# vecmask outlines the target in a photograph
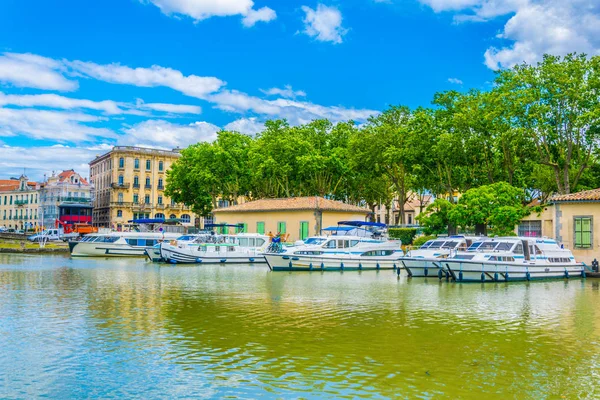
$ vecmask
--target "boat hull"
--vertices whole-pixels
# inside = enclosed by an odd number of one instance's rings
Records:
[[[152,248],[148,248],[145,250],[145,254],[148,259],[152,262],[158,262],[162,261],[162,258],[160,253],[160,249],[154,247]]]
[[[399,259],[402,266],[406,270],[409,277],[428,277],[447,278],[451,275],[441,262],[444,260],[437,259],[411,258],[408,257]]]
[[[265,259],[271,270],[276,271],[350,271],[373,270],[394,270],[401,266],[397,258],[375,257],[364,258],[366,257],[357,258],[308,256],[293,255],[285,254],[266,254]]]
[[[546,279],[559,279],[578,278],[585,277],[585,268],[583,264],[577,263],[568,263],[552,265],[546,264],[504,263],[490,263],[475,261],[458,261],[444,260],[442,263],[448,271],[452,279],[458,282],[491,282],[514,281],[526,281]]]
[[[260,253],[253,254],[241,252],[233,252],[226,254],[217,254],[219,253],[208,254],[200,251],[196,252],[187,248],[181,249],[174,246],[161,246],[160,253],[161,259],[170,264],[258,264],[266,262],[265,257]]]
[[[71,252],[71,256],[76,257],[141,257],[145,256],[145,251],[148,247],[135,247],[127,244],[109,243],[79,242],[71,242],[69,245]]]

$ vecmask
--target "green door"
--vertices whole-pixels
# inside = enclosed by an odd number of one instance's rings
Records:
[[[265,232],[265,223],[263,222],[257,222],[257,226],[256,230],[258,234],[264,234]]]
[[[300,239],[303,240],[304,240],[308,237],[309,233],[309,223],[305,221],[300,223]]]
[[[278,232],[281,234],[285,234],[286,232],[286,222],[278,222],[277,227]]]

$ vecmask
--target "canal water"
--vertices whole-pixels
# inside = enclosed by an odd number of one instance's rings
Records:
[[[159,266],[140,259],[71,259],[67,257],[0,255],[0,399],[58,398],[63,399],[96,398],[339,398],[600,398],[600,282],[592,280],[483,284],[459,284],[396,276],[390,271],[307,273],[270,272],[266,266]]]

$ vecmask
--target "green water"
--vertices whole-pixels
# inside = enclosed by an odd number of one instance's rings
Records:
[[[265,266],[237,266],[161,267],[139,259],[74,259],[50,256],[0,256],[0,398],[218,398],[534,398],[599,398],[600,369],[600,281],[586,280],[500,284],[458,284],[394,276],[393,271],[309,273],[270,272]]]

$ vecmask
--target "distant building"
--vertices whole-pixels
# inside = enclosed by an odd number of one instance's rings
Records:
[[[572,251],[577,260],[589,263],[595,258],[600,259],[600,189],[594,189],[566,195],[559,195],[551,197],[540,214],[534,213],[523,219],[517,228],[516,232],[519,236],[538,237],[552,237]]]
[[[107,153],[96,157],[90,164],[90,179],[95,188],[95,196],[93,204],[93,222],[95,226],[119,229],[130,220],[141,218],[180,218],[185,225],[195,225],[195,218],[189,206],[176,203],[164,194],[166,183],[166,172],[170,167],[180,156],[178,149],[172,151],[128,146],[117,146]]]
[[[418,225],[416,218],[420,213],[424,211],[427,206],[432,203],[435,199],[432,195],[426,194],[420,194],[413,192],[408,192],[408,199],[404,205],[404,225]],[[374,218],[375,222],[381,222],[390,225],[399,225],[401,220],[400,217],[400,210],[398,198],[396,196],[392,201],[390,209],[384,204],[377,205],[375,208]]]
[[[29,181],[27,176],[21,175],[18,179],[14,178],[6,180],[0,180],[0,218],[2,218],[2,226],[11,229],[31,229],[38,226],[38,197],[40,187],[38,183]]]
[[[39,193],[40,195],[40,216],[41,224],[47,228],[56,226],[58,220],[63,224],[86,223],[92,223],[92,204],[93,186],[83,177],[72,169],[63,171],[58,174],[53,173],[41,186]]]
[[[293,241],[320,234],[322,228],[336,226],[338,221],[349,220],[356,220],[365,221],[370,211],[369,209],[319,197],[313,196],[311,197],[299,197],[279,199],[262,199],[228,207],[215,209],[213,212],[216,223],[243,224],[245,231],[264,234],[270,232],[274,234],[279,233],[290,235],[288,240]]]

